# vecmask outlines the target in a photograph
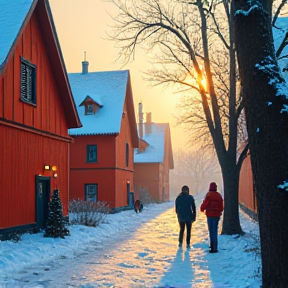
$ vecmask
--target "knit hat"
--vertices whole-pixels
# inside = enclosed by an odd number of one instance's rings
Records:
[[[217,191],[217,186],[215,182],[211,182],[210,184],[209,191]]]

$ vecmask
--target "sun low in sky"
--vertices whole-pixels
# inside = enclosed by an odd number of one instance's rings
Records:
[[[137,122],[138,120],[138,103],[142,101],[144,113],[148,112],[152,112],[152,122],[161,123],[170,123],[173,149],[179,147],[185,148],[188,140],[183,128],[179,127],[175,127],[176,121],[173,115],[177,113],[176,105],[180,98],[180,94],[174,94],[171,89],[164,89],[160,86],[156,87],[151,87],[149,82],[143,80],[143,72],[148,70],[151,66],[145,52],[138,48],[135,59],[123,67],[122,63],[116,61],[119,51],[115,46],[115,42],[106,40],[109,27],[114,23],[109,14],[115,14],[117,9],[110,3],[99,0],[50,0],[50,4],[60,44],[66,67],[68,73],[77,72],[81,71],[84,58],[84,53],[86,50],[86,59],[89,63],[89,72],[119,70],[126,69],[130,70],[134,101],[135,111]]]

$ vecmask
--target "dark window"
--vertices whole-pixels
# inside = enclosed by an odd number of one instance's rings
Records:
[[[90,115],[94,114],[93,104],[89,104],[85,107],[87,108],[86,113],[86,115]]]
[[[98,184],[85,184],[85,201],[90,201],[97,202],[97,196]]]
[[[87,145],[87,162],[91,163],[92,162],[97,162],[97,145]]]
[[[97,108],[95,104],[94,103],[90,104],[87,104],[86,102],[85,107],[85,115],[92,115],[96,113],[97,112]]]
[[[21,58],[21,100],[22,100],[29,103],[36,104],[36,66]]]
[[[126,162],[126,167],[130,166],[129,165],[129,145],[130,144],[126,143],[126,160],[125,158]]]

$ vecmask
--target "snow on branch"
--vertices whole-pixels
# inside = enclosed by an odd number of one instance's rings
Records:
[[[237,10],[235,13],[235,16],[241,14],[245,16],[249,15],[252,11],[256,9],[256,10],[263,9],[262,5],[260,4],[262,3],[256,2],[256,4],[254,4],[254,5],[250,7],[248,11],[241,10]]]
[[[270,56],[268,56],[259,64],[258,62],[255,66],[258,70],[263,72],[263,73],[267,74],[268,80],[269,78],[268,83],[269,85],[273,85],[277,92],[276,91],[276,96],[285,96],[287,100],[288,98],[287,92],[288,90],[287,84],[283,78],[280,71],[278,67],[274,61]],[[281,113],[284,112],[288,112],[287,105],[284,104],[283,103],[284,107],[281,111]]]
[[[283,184],[278,185],[277,188],[281,189],[282,192],[288,192],[288,182],[286,179],[283,183]]]
[[[283,103],[284,108],[279,112],[282,113],[286,113],[284,112],[288,113],[288,105],[284,104]]]

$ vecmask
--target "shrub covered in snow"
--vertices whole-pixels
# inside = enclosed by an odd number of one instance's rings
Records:
[[[97,227],[99,224],[104,222],[108,213],[110,212],[109,205],[108,207],[107,202],[95,202],[89,201],[89,202],[81,200],[82,199],[75,199],[69,202],[69,221],[70,225],[80,224],[81,225]]]
[[[156,203],[156,201],[152,198],[147,190],[147,188],[142,188],[140,194],[140,199],[138,199],[142,202],[140,203],[147,204]]]

